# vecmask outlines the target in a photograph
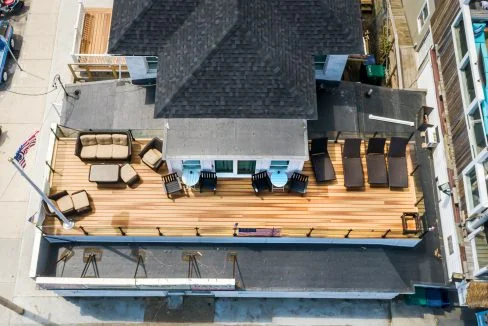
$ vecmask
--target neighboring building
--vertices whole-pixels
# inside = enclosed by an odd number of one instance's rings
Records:
[[[450,1],[411,1],[405,11],[412,35],[416,44],[418,71],[417,86],[427,90],[427,105],[435,109],[426,118],[432,126],[425,134],[427,147],[436,146],[432,150],[432,158],[435,164],[436,182],[438,189],[440,216],[449,278],[459,279],[458,273],[463,273],[466,281],[456,283],[459,289],[461,305],[466,302],[466,288],[469,297],[469,280],[474,279],[482,281],[487,279],[488,263],[488,244],[486,235],[488,216],[485,212],[488,205],[487,179],[488,173],[486,131],[488,119],[488,107],[486,103],[486,79],[487,52],[486,43],[488,12],[481,9],[481,1],[448,0]],[[432,134],[436,139],[432,142]]]

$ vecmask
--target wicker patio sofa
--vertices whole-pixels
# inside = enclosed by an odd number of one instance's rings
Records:
[[[75,155],[84,161],[94,161],[117,160],[126,160],[130,161],[131,157],[132,137],[130,131],[126,130],[94,130],[92,131],[84,131],[80,132],[76,141],[75,151]]]

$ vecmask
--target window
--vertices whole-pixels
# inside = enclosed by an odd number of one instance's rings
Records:
[[[237,166],[237,174],[254,174],[256,169],[256,161],[254,160],[242,160],[244,161],[239,160]]]
[[[417,19],[418,27],[419,32],[423,27],[429,16],[429,11],[427,2],[425,2],[424,6],[423,6]]]
[[[456,49],[456,51],[458,55],[458,61],[460,62],[464,58],[468,51],[467,41],[466,36],[464,24],[462,20],[461,20],[455,25],[454,30],[454,34]]]
[[[199,160],[186,160],[182,161],[183,170],[189,170],[187,169],[196,170],[200,170],[201,168],[201,164]]]
[[[327,56],[328,55],[322,55],[320,56],[315,56],[314,58],[315,66],[315,70],[318,70],[323,71],[324,69],[325,64]]]
[[[473,149],[473,154],[477,155],[487,146],[485,134],[480,107],[476,104],[475,108],[468,116],[469,125],[472,139],[471,140],[471,145]]]
[[[144,58],[146,59],[147,70],[149,72],[157,72],[158,62],[158,58],[154,56],[148,56]]]
[[[285,170],[287,170],[289,163],[289,161],[281,160],[272,160],[270,166],[270,171]]]
[[[233,173],[233,160],[216,160],[214,161],[215,167],[215,172],[218,173]]]
[[[477,179],[476,170],[474,166],[471,171],[469,171],[466,175],[466,180],[467,178],[469,189],[468,187],[469,200],[470,208],[472,209],[479,205],[480,204],[479,191],[478,183]]]
[[[460,71],[461,75],[461,85],[465,101],[464,105],[467,107],[476,97],[475,89],[471,67],[469,59],[468,59]]]

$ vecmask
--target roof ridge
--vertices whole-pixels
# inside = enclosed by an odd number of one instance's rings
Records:
[[[112,49],[117,48],[127,32],[128,31],[137,23],[138,23],[144,14],[153,6],[154,2],[154,0],[136,0],[135,3],[143,4],[142,5],[142,7],[139,12],[131,22],[132,23],[125,25],[122,29],[121,27],[121,32],[117,40],[112,44],[110,44],[110,38],[109,41],[109,52],[111,48]],[[115,7],[115,3],[119,3],[124,0],[119,0],[114,2]],[[135,2],[130,0],[125,0],[126,1],[131,2]],[[116,21],[116,20],[112,18],[112,22]],[[111,30],[113,26],[112,24],[111,28]],[[115,54],[117,53],[112,53]]]

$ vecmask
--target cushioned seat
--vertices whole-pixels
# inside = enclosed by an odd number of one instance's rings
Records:
[[[88,146],[83,146],[81,150],[81,154],[80,155],[82,159],[96,159],[97,149],[98,145],[90,145]]]
[[[97,153],[96,155],[97,159],[108,159],[112,158],[113,144],[112,135],[108,134],[99,134],[95,136],[98,144],[97,149]]]
[[[82,213],[86,212],[91,211],[91,209],[88,195],[86,191],[82,190],[77,192],[72,193],[71,198],[75,209],[77,213]]]
[[[66,195],[56,200],[56,204],[59,210],[63,213],[67,213],[73,211],[75,208],[72,200],[70,196],[68,195]]]
[[[388,157],[388,166],[390,178],[389,182],[389,186],[395,188],[408,188],[408,176],[407,163],[405,157]]]
[[[116,144],[112,145],[112,158],[115,159],[126,159],[128,155],[128,146],[118,145],[114,145]]]
[[[139,180],[139,176],[132,166],[130,164],[126,164],[121,167],[120,172],[120,176],[123,181],[128,185],[132,185],[133,184]]]
[[[154,168],[154,167],[158,161],[162,158],[162,153],[156,149],[154,147],[146,152],[142,158],[143,162],[150,166],[150,167]]]

